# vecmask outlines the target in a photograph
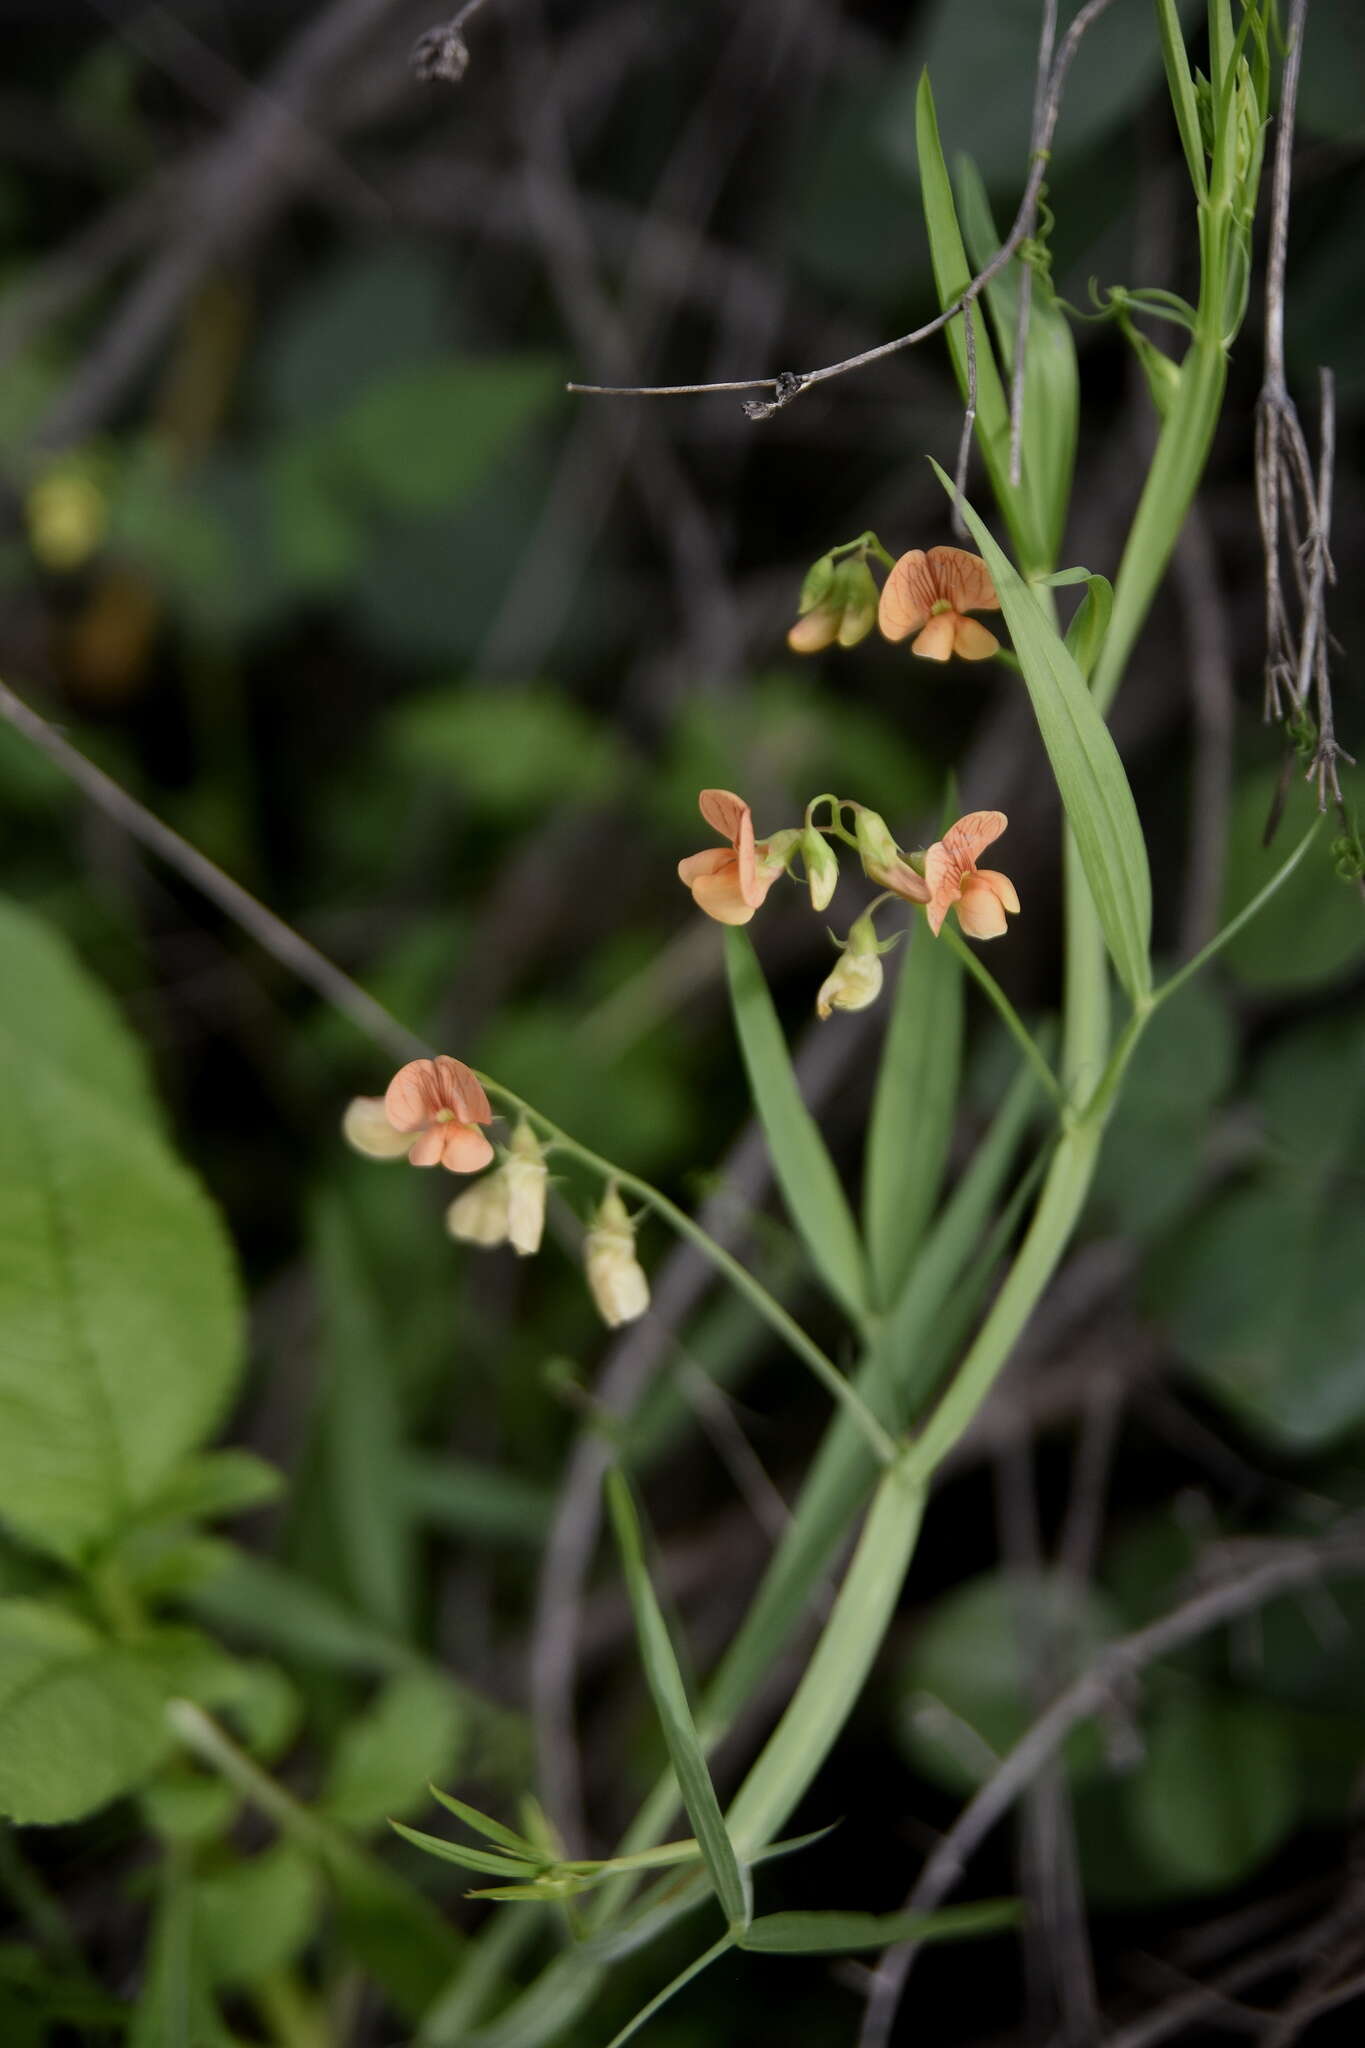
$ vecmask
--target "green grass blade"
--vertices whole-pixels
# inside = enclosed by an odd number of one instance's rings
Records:
[[[939,1384],[964,1319],[976,1313],[991,1278],[992,1264],[980,1257],[981,1239],[1004,1188],[1014,1154],[1040,1098],[1037,1084],[1027,1069],[1017,1075],[989,1129],[925,1239],[916,1266],[883,1326],[874,1352],[855,1382],[872,1407],[897,1427],[913,1416]],[[844,1416],[838,1416],[827,1431],[780,1542],[740,1628],[707,1688],[700,1717],[708,1741],[721,1733],[765,1669],[780,1654],[809,1607],[838,1546],[872,1487],[877,1468],[861,1437]]]
[[[1155,0],[1163,60],[1177,126],[1196,198],[1202,202],[1208,194],[1207,170],[1196,102],[1195,90],[1176,0]]]
[[[1030,575],[1051,567],[1045,539],[1031,513],[1024,491],[1010,483],[1008,398],[997,365],[980,305],[975,314],[977,389],[976,436],[995,495],[1020,558]],[[963,241],[941,143],[931,85],[926,71],[921,77],[916,97],[916,136],[923,207],[940,309],[956,302],[974,275]],[[965,397],[967,388],[966,341],[961,317],[948,324],[947,339],[959,386]]]
[[[1151,885],[1146,850],[1132,794],[1114,741],[1072,655],[979,515],[963,498],[959,507],[993,577],[1044,743],[1077,844],[1099,920],[1118,974],[1135,1005],[1141,1005],[1150,993]],[[951,481],[936,463],[934,468],[950,496],[957,496]]]
[[[920,1235],[934,1207],[947,1157],[956,1107],[964,1007],[961,968],[947,947],[933,944],[921,920],[915,920],[907,956],[900,970],[880,1063],[868,1133],[864,1193],[864,1227],[876,1305],[884,1308],[900,1291],[917,1252]]]
[[[747,1951],[769,1954],[851,1953],[890,1946],[907,1940],[922,1943],[967,1939],[1000,1931],[1017,1923],[1022,1913],[1016,1900],[975,1902],[929,1914],[896,1913],[882,1914],[825,1910],[783,1912],[756,1918],[738,1944]]]
[[[543,1866],[537,1862],[530,1862],[495,1852],[483,1851],[417,1830],[397,1821],[390,1821],[390,1827],[413,1846],[439,1859],[476,1873],[507,1879],[536,1877]]]
[[[1096,668],[1108,629],[1113,608],[1113,589],[1108,579],[1100,575],[1086,577],[1087,589],[1067,629],[1065,641],[1084,679],[1088,682]]]
[[[327,1364],[319,1424],[323,1466],[339,1560],[348,1590],[359,1612],[399,1637],[408,1634],[416,1576],[411,1519],[401,1488],[402,1423],[377,1307],[366,1275],[364,1258],[345,1209],[335,1197],[319,1202],[313,1221],[314,1261],[320,1295]]]
[[[855,1320],[861,1321],[867,1310],[867,1284],[864,1257],[852,1211],[815,1120],[803,1103],[783,1032],[753,947],[743,930],[725,930],[726,960],[735,1024],[750,1085],[784,1201],[816,1269],[832,1294]]]
[[[1047,562],[1054,562],[1060,549],[1070,498],[1079,420],[1079,381],[1073,333],[1046,277],[1035,275],[1031,287],[1021,428],[1021,481],[1036,529],[1043,538]],[[969,259],[978,273],[1001,247],[983,180],[972,158],[962,153],[955,158],[958,207]],[[1022,264],[1016,257],[985,289],[1001,365],[1012,375]]]
[[[433,1784],[428,1789],[435,1800],[471,1828],[519,1857],[530,1859],[538,1865],[542,1860],[536,1845],[528,1839],[455,1797],[442,1791]]]
[[[923,1510],[924,1494],[899,1463],[883,1473],[851,1564],[807,1668],[782,1717],[737,1794],[728,1815],[733,1836],[744,1854],[750,1855],[770,1842],[804,1795],[828,1755],[857,1700],[888,1627],[916,1541]]]
[[[613,1468],[606,1477],[607,1499],[623,1565],[645,1672],[685,1806],[726,1919],[732,1927],[746,1926],[751,1916],[751,1890],[746,1871],[742,1870],[720,1808],[693,1720],[676,1657],[648,1575],[639,1521],[624,1474]]]

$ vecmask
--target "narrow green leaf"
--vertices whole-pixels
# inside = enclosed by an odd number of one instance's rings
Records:
[[[544,1539],[553,1510],[554,1496],[549,1488],[494,1465],[409,1449],[404,1454],[395,1479],[402,1502],[411,1516],[435,1528],[487,1541],[535,1546]]]
[[[379,1316],[365,1271],[363,1253],[340,1200],[329,1196],[317,1204],[312,1227],[314,1262],[321,1299],[326,1365],[319,1424],[331,1522],[348,1592],[361,1613],[400,1637],[408,1632],[414,1571],[413,1534],[402,1482],[402,1424]]]
[[[1016,1924],[1022,1912],[1017,1901],[998,1900],[947,1908],[931,1914],[894,1913],[884,1914],[822,1910],[785,1912],[757,1917],[739,1939],[739,1946],[748,1951],[770,1954],[848,1953],[881,1948],[907,1941],[922,1943],[976,1938]]]
[[[607,1498],[621,1555],[644,1667],[684,1803],[724,1913],[732,1928],[747,1924],[751,1915],[751,1890],[746,1871],[742,1870],[725,1824],[696,1731],[672,1645],[648,1575],[638,1519],[625,1477],[615,1467],[606,1476]]]
[[[923,1510],[924,1494],[899,1464],[884,1471],[836,1602],[801,1680],[782,1717],[732,1803],[728,1819],[735,1840],[749,1856],[770,1841],[799,1802],[828,1755],[856,1701],[888,1627],[916,1541]]]
[[[477,1832],[515,1854],[527,1857],[536,1862],[541,1860],[535,1844],[491,1817],[431,1784],[428,1788],[433,1798]]]
[[[1021,484],[1029,502],[1031,519],[1044,544],[1046,561],[1054,561],[1061,545],[1070,499],[1079,419],[1079,382],[1073,333],[1045,275],[1035,274],[1031,282],[1021,429]],[[1000,241],[982,179],[971,157],[957,156],[957,191],[962,225],[971,262],[978,273],[999,250]],[[1012,374],[1023,263],[1016,256],[985,290],[1003,370]]]
[[[735,1022],[750,1086],[784,1200],[816,1269],[833,1295],[855,1320],[861,1320],[867,1309],[867,1285],[863,1253],[852,1211],[815,1121],[801,1097],[784,1035],[757,957],[745,931],[725,930],[726,961]]]
[[[992,575],[1010,632],[1111,956],[1120,978],[1135,1004],[1141,1004],[1150,990],[1151,887],[1146,850],[1131,791],[1115,744],[1072,655],[978,514],[963,498],[958,505]],[[936,462],[933,467],[950,496],[957,496],[951,481]]]
[[[406,1824],[394,1820],[389,1824],[397,1834],[423,1852],[471,1871],[501,1878],[534,1878],[544,1866],[497,1852],[480,1850],[414,1829]]]
[[[1207,170],[1192,77],[1176,0],[1156,0],[1158,24],[1164,65],[1177,126],[1196,198],[1202,201],[1207,195]]]
[[[956,1107],[964,1008],[961,968],[947,946],[934,945],[921,921],[917,920],[900,970],[882,1054],[868,1132],[864,1196],[864,1222],[875,1300],[883,1308],[897,1297],[916,1254],[922,1230],[936,1202],[950,1144]]]
[[[194,1455],[183,1461],[147,1505],[144,1513],[148,1521],[210,1520],[230,1516],[278,1499],[286,1484],[282,1473],[252,1452],[236,1447]]]
[[[1051,567],[1048,548],[1023,490],[1010,484],[1009,403],[979,304],[974,313],[977,411],[975,433],[993,489],[1020,558],[1030,573]],[[916,99],[916,138],[924,213],[940,309],[955,303],[974,275],[961,236],[951,185],[943,153],[928,71],[921,76]],[[967,393],[966,344],[962,317],[949,322],[947,338],[960,389]]]
[[[1113,588],[1106,577],[1082,573],[1088,587],[1067,629],[1066,644],[1083,678],[1088,682],[1096,667],[1113,610]]]
[[[873,1354],[857,1375],[857,1387],[886,1421],[899,1424],[913,1416],[936,1387],[956,1338],[957,1321],[944,1312],[950,1299],[963,1318],[974,1316],[993,1275],[993,1263],[980,1257],[981,1238],[1005,1185],[1010,1164],[1040,1096],[1036,1082],[1027,1069],[1018,1074],[991,1126],[927,1235],[907,1284],[885,1320]],[[810,1609],[835,1550],[871,1489],[877,1468],[860,1435],[842,1414],[830,1424],[785,1530],[741,1626],[707,1688],[701,1714],[708,1741],[720,1733],[763,1672],[784,1649],[801,1617]]]
[[[218,1627],[239,1633],[294,1662],[368,1673],[387,1673],[404,1668],[416,1660],[413,1650],[310,1580],[273,1561],[244,1552],[229,1552],[231,1561],[219,1575],[192,1590],[187,1601],[197,1615]]]

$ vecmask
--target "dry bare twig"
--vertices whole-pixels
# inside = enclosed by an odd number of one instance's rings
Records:
[[[1072,1728],[1130,1690],[1147,1666],[1244,1614],[1252,1613],[1282,1594],[1316,1584],[1329,1575],[1365,1572],[1365,1540],[1358,1518],[1350,1518],[1321,1541],[1255,1547],[1257,1560],[1198,1591],[1175,1610],[1107,1647],[1033,1724],[958,1816],[927,1860],[906,1904],[909,1912],[931,1913],[959,1881],[972,1855],[1015,1801],[1058,1752]],[[885,2048],[917,1948],[912,1943],[888,1950],[871,1976],[859,2048]]]
[[[1329,671],[1330,638],[1325,615],[1326,591],[1335,578],[1330,551],[1331,508],[1335,441],[1334,386],[1330,370],[1320,369],[1319,459],[1315,469],[1285,373],[1284,313],[1295,118],[1308,0],[1291,0],[1273,171],[1265,297],[1265,352],[1263,382],[1257,402],[1255,460],[1257,508],[1264,552],[1266,609],[1265,718],[1284,723],[1291,740],[1306,735],[1310,689],[1315,697],[1315,726],[1305,778],[1315,786],[1319,808],[1342,807],[1338,762],[1353,760],[1336,740]],[[1286,603],[1281,562],[1286,528],[1299,598],[1297,622]]]
[[[952,304],[919,328],[842,360],[804,372],[782,372],[775,376],[675,385],[647,386],[604,386],[569,383],[568,390],[582,395],[603,396],[664,397],[767,390],[773,394],[769,400],[747,400],[743,409],[751,419],[765,420],[813,387],[915,345],[945,328],[952,320],[973,307],[991,281],[1007,266],[1031,232],[1068,74],[1077,49],[1088,30],[1113,0],[1087,0],[1067,30],[1049,74],[1042,116],[1034,135],[1033,156],[1024,192],[1011,229],[998,250]]]

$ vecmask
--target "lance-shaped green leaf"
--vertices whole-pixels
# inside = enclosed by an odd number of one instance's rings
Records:
[[[849,1953],[885,1947],[908,1941],[922,1943],[975,1938],[1016,1924],[1020,1917],[1019,1902],[1005,1899],[972,1903],[927,1914],[903,1913],[878,1914],[831,1910],[790,1911],[757,1917],[738,1939],[743,1949],[765,1954]]]
[[[1113,589],[1108,579],[1100,575],[1085,575],[1086,591],[1071,620],[1066,633],[1066,644],[1087,683],[1095,669],[1108,627],[1113,607]]]
[[[959,496],[959,508],[992,576],[1104,933],[1117,973],[1135,1004],[1142,1005],[1150,991],[1151,886],[1146,850],[1133,797],[1116,747],[1072,654],[978,514]],[[950,479],[936,463],[934,469],[951,497],[957,495]]]
[[[979,302],[972,311],[976,376],[976,436],[995,496],[1021,558],[1032,572],[1051,566],[1047,543],[1024,488],[1011,484],[1009,404]],[[940,137],[928,71],[921,76],[916,99],[916,136],[923,208],[940,308],[956,303],[974,275],[963,241]],[[948,323],[947,338],[959,386],[966,397],[968,390],[966,335],[962,315]]]
[[[505,1878],[535,1878],[544,1866],[495,1851],[484,1851],[418,1830],[396,1820],[389,1824],[402,1838],[425,1853],[473,1872]]]
[[[867,1287],[863,1252],[850,1206],[819,1129],[801,1097],[782,1027],[752,945],[743,930],[725,930],[726,960],[735,1024],[750,1085],[784,1201],[816,1269],[833,1295],[856,1321],[867,1312]]]
[[[627,1482],[618,1468],[607,1473],[607,1498],[624,1569],[644,1667],[683,1800],[724,1913],[732,1928],[746,1926],[751,1916],[751,1891],[747,1872],[741,1868],[712,1784],[672,1645],[648,1575],[639,1522]]]
[[[864,1211],[868,1256],[878,1305],[884,1307],[896,1298],[914,1259],[923,1228],[933,1211],[946,1161],[956,1107],[963,1010],[961,968],[947,946],[933,945],[918,920],[899,974],[881,1058],[867,1142]]]
[[[1061,544],[1070,498],[1078,427],[1079,387],[1075,347],[1069,322],[1057,303],[1048,277],[1035,274],[1030,285],[1021,422],[1021,481],[1036,529],[1043,538],[1046,561],[1054,561]],[[998,250],[1000,242],[983,180],[972,158],[962,153],[955,158],[960,216],[971,262],[979,273]],[[1007,373],[1013,372],[1019,298],[1026,265],[1017,256],[996,275],[985,291],[1000,362]]]

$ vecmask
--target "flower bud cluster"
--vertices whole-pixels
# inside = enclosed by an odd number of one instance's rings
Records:
[[[479,1171],[494,1159],[494,1148],[481,1127],[494,1119],[485,1090],[471,1069],[449,1055],[410,1062],[395,1075],[384,1097],[356,1097],[343,1113],[342,1132],[353,1149],[370,1159],[391,1160],[406,1157],[411,1164],[481,1175],[446,1208],[446,1229],[455,1240],[487,1249],[508,1244],[521,1257],[537,1254],[543,1239],[549,1183],[546,1148],[525,1116],[517,1121],[499,1162],[489,1173]],[[649,1282],[634,1253],[634,1226],[613,1183],[596,1208],[584,1239],[585,1272],[592,1299],[609,1328],[642,1316],[649,1306]]]

